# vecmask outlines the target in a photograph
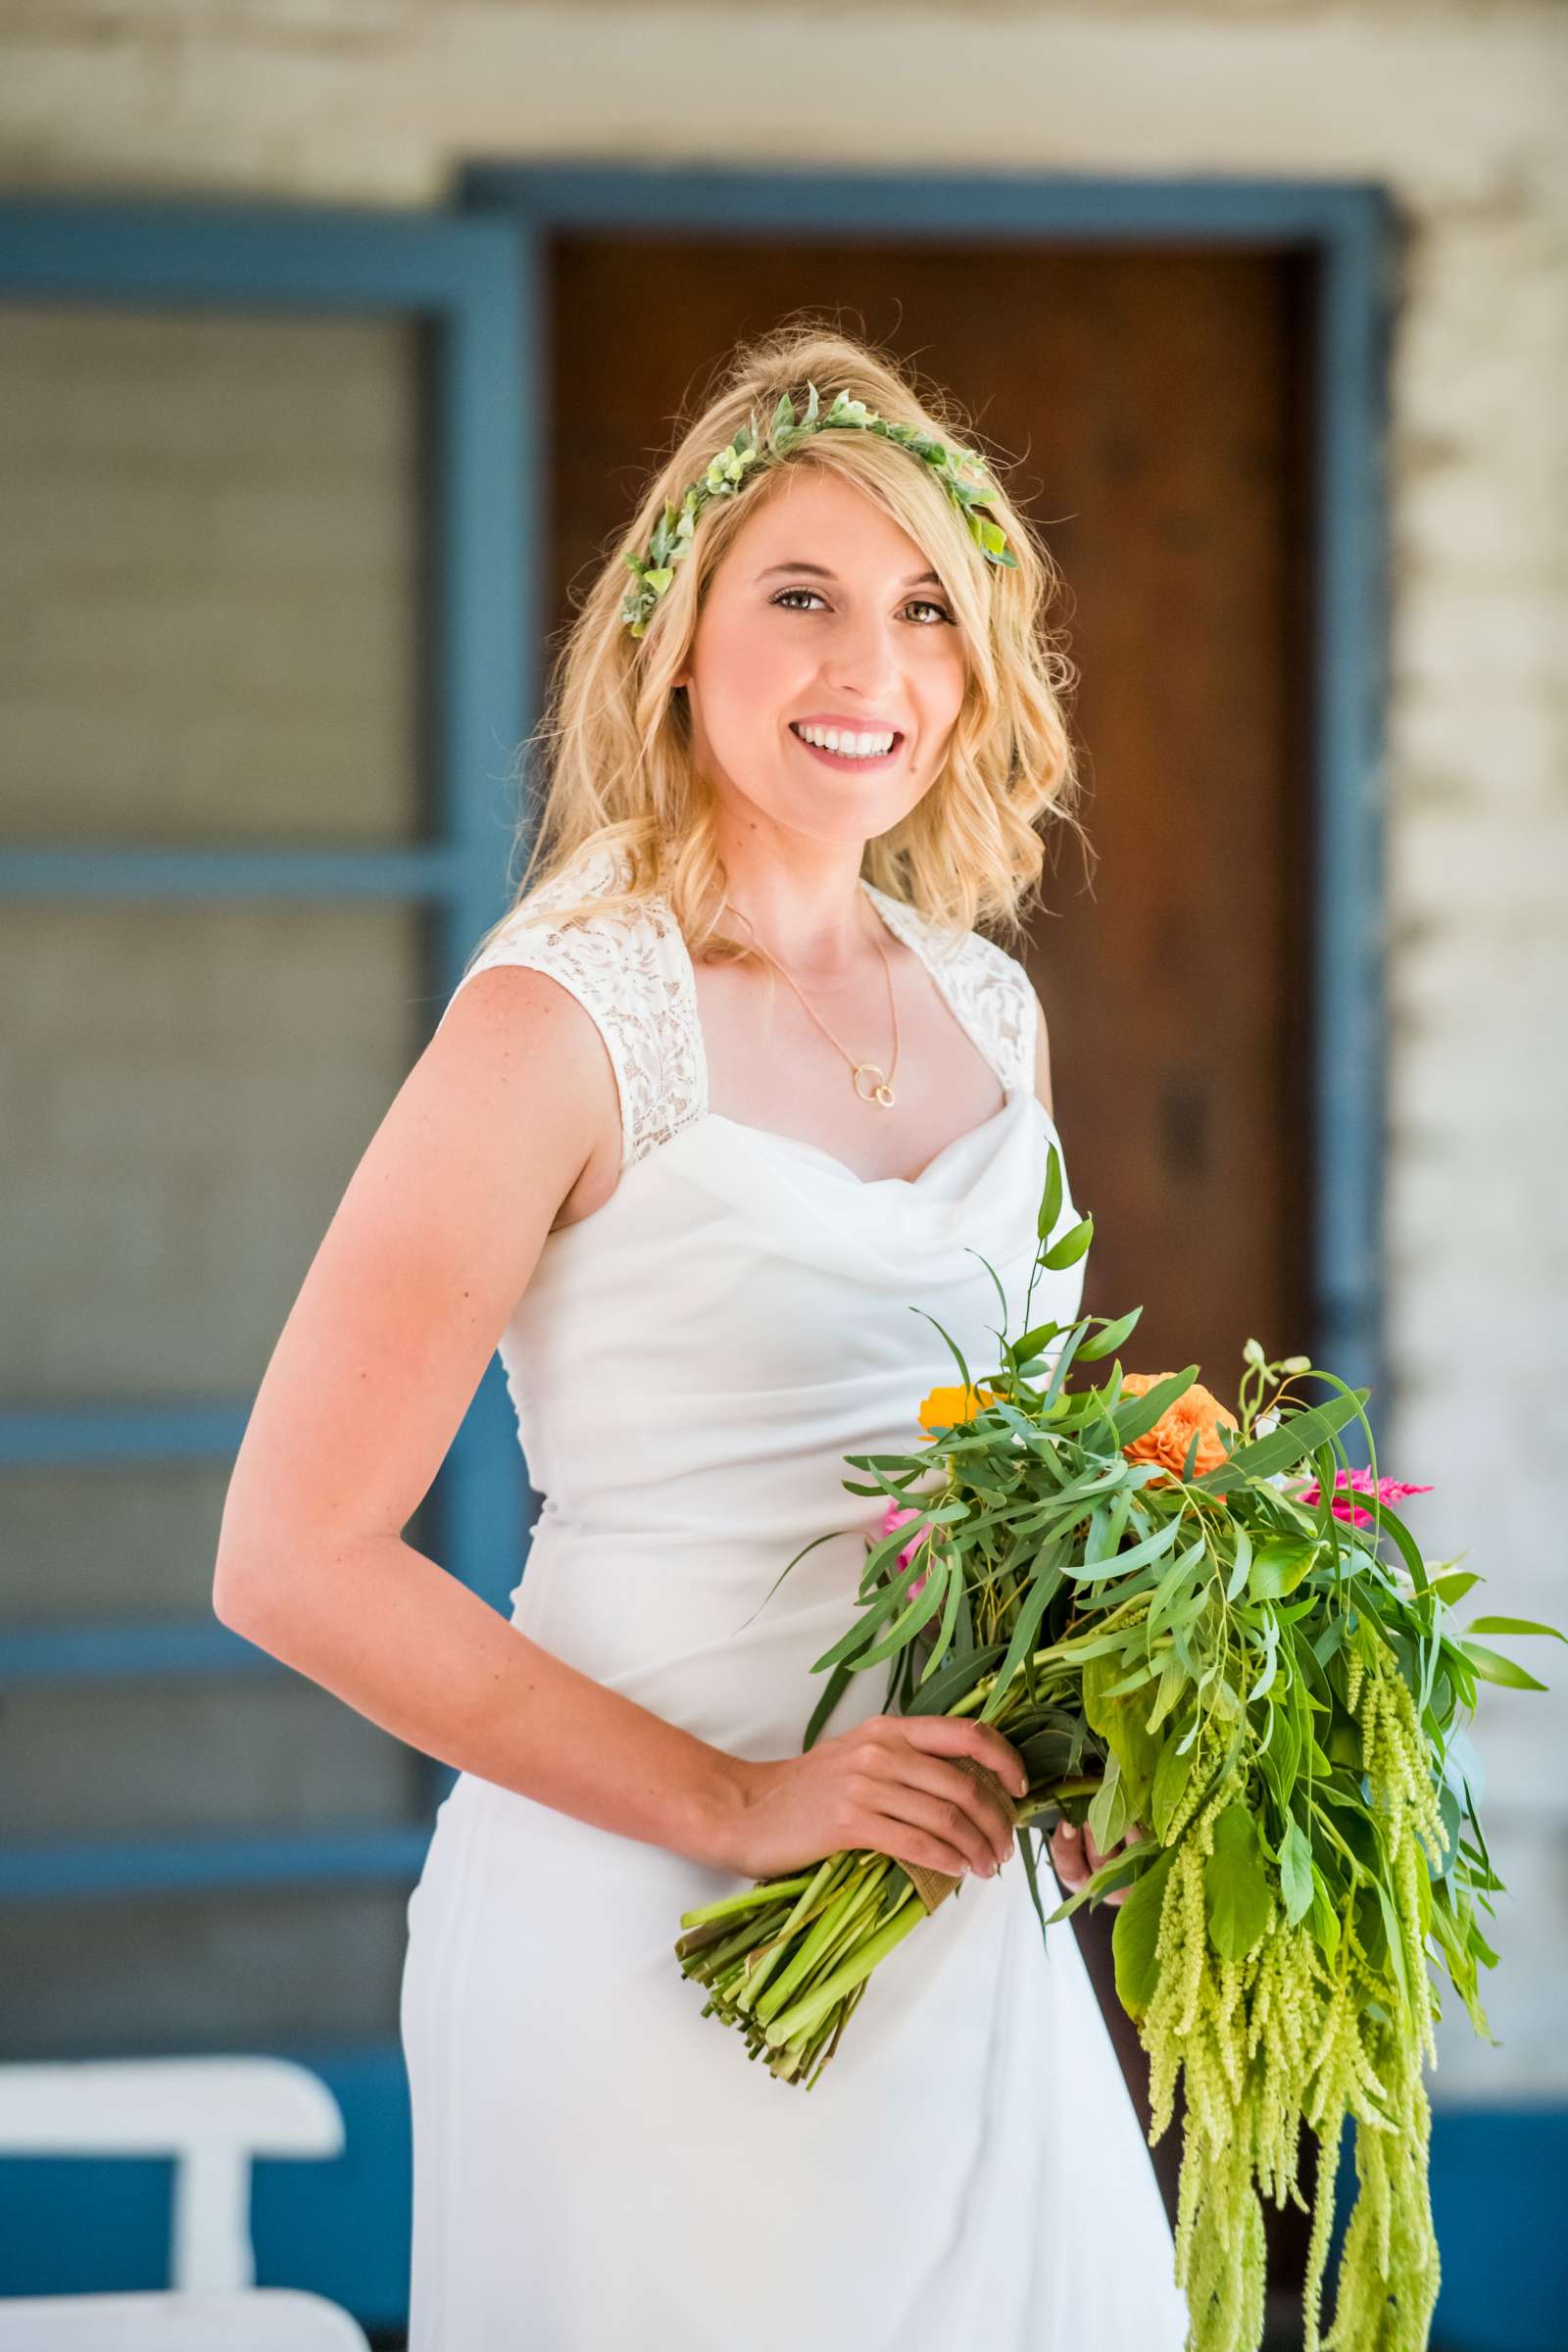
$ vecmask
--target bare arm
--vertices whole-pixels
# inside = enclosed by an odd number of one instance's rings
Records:
[[[462,990],[387,1112],[344,1194],[288,1316],[255,1400],[225,1499],[213,1591],[217,1617],[410,1745],[592,1825],[721,1865],[742,1800],[738,1761],[556,1658],[402,1537],[441,1465],[560,1208],[597,1149],[619,1155],[615,1077],[593,1020],[564,987],[529,967],[504,966],[476,974]]]

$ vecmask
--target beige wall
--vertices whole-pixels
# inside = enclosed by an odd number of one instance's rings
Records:
[[[14,189],[184,191],[420,206],[445,200],[463,161],[476,157],[969,169],[1346,176],[1386,181],[1410,232],[1394,361],[1394,631],[1389,739],[1392,1175],[1389,1270],[1395,1422],[1391,1468],[1439,1483],[1416,1522],[1432,1547],[1468,1544],[1484,1608],[1564,1618],[1550,1456],[1563,1459],[1568,1377],[1562,1193],[1568,1119],[1555,1037],[1568,988],[1568,940],[1560,911],[1568,818],[1563,685],[1568,418],[1568,13],[1554,5],[1281,5],[927,8],[841,4],[605,9],[310,0],[263,8],[234,0],[14,0],[0,7],[0,177]],[[1487,2050],[1450,1997],[1435,2097],[1564,2098],[1568,2082],[1555,1997],[1568,1923],[1568,1682],[1550,1644],[1519,1644],[1553,1694],[1484,1695],[1476,1739],[1489,1781],[1483,1818],[1510,1894],[1491,1932],[1504,1966],[1483,1988],[1503,2048]]]

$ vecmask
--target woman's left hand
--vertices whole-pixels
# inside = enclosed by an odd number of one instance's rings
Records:
[[[1106,1854],[1101,1851],[1086,1822],[1081,1828],[1064,1819],[1052,1834],[1048,1850],[1057,1877],[1070,1893],[1077,1891],[1106,1860],[1129,1844],[1141,1840],[1146,1834],[1141,1824],[1132,1824],[1121,1841]],[[1131,1889],[1125,1886],[1104,1894],[1101,1899],[1113,1906],[1122,1903]]]

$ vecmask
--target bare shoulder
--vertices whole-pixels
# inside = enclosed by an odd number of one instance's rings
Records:
[[[621,1116],[617,1082],[600,1024],[565,978],[550,969],[520,961],[496,961],[470,973],[458,989],[409,1082],[428,1096],[430,1114],[469,1137],[479,1158],[494,1156],[514,1214],[525,1209],[532,1224],[546,1208],[545,1231],[586,1210],[574,1197],[582,1184],[602,1178],[604,1196],[612,1189],[620,1157]]]

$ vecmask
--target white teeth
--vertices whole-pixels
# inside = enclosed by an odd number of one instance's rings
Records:
[[[892,748],[895,738],[894,733],[860,733],[833,728],[798,726],[795,730],[805,741],[846,757],[860,758],[885,756]]]

